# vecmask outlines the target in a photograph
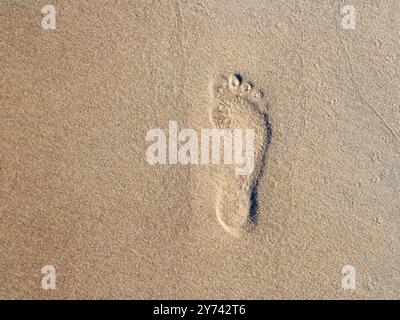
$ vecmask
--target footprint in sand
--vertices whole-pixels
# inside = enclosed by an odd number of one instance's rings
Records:
[[[212,94],[215,102],[210,112],[211,119],[215,126],[220,129],[254,129],[254,171],[249,175],[235,175],[235,165],[222,165],[217,184],[216,207],[216,215],[219,222],[229,234],[239,236],[243,230],[248,230],[256,221],[257,197],[257,188],[259,179],[265,164],[265,157],[267,148],[270,141],[271,131],[266,111],[263,91],[255,88],[251,81],[246,81],[240,74],[231,74],[233,75],[221,76],[215,81],[212,87]]]

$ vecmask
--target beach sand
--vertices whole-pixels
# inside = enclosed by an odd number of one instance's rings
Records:
[[[377,299],[400,298],[400,99],[400,3],[396,1],[351,1],[357,12],[356,29],[345,29],[341,26],[343,1],[104,1],[52,1],[56,11],[56,30],[46,30],[41,27],[43,1],[2,1],[0,5],[0,211],[0,299],[13,299]],[[256,159],[257,176],[250,183],[257,184],[255,218],[250,227],[235,229],[234,235],[221,225],[216,213],[218,198],[236,207],[237,176],[222,174],[227,168],[223,165],[150,165],[146,159],[146,133],[153,128],[168,130],[169,121],[176,121],[179,128],[214,128],[218,124],[211,111],[221,103],[213,86],[224,76],[231,77],[236,74],[266,94],[255,106],[268,116],[269,142],[261,142],[265,162]],[[56,271],[56,290],[45,290],[41,288],[42,266],[53,265]],[[356,269],[356,289],[342,289],[342,270],[348,264]],[[253,118],[232,112],[232,122],[246,126]]]

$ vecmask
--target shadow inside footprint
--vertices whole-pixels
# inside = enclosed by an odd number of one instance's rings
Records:
[[[262,157],[260,167],[260,172],[256,180],[253,188],[251,192],[250,201],[251,202],[249,216],[249,220],[250,226],[255,226],[257,222],[258,218],[257,212],[258,210],[258,190],[259,182],[264,173],[266,166],[267,155],[269,144],[271,143],[272,135],[272,128],[268,116],[265,112],[263,115],[266,128],[265,144],[265,148]]]

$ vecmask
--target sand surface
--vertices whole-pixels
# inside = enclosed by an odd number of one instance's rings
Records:
[[[341,27],[343,1],[168,1],[51,1],[57,11],[57,30],[44,30],[41,26],[43,1],[3,1],[0,7],[0,299],[50,299],[54,298],[205,299],[331,299],[400,298],[400,10],[400,1],[350,1],[358,11],[356,29],[348,30]],[[235,178],[222,178],[223,165],[150,165],[146,160],[146,133],[153,128],[167,129],[169,121],[176,121],[179,127],[197,130],[216,127],[209,113],[217,103],[211,86],[220,76],[238,74],[265,91],[265,105],[271,129],[271,138],[257,183],[257,223],[235,236],[226,231],[216,218],[216,203],[222,189],[228,190],[224,201],[235,200],[226,183]],[[56,290],[43,290],[41,267],[53,264],[57,274]],[[357,276],[356,290],[342,290],[342,267],[353,265]]]

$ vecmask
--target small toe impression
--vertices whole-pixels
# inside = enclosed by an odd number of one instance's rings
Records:
[[[236,89],[239,88],[242,82],[242,77],[238,74],[234,74],[230,76],[229,80],[229,84],[232,89]]]
[[[241,88],[242,86],[242,91],[243,91],[247,93],[249,93],[253,88],[254,87],[252,83],[248,82],[243,82]]]
[[[252,94],[253,98],[257,100],[261,100],[264,96],[264,92],[260,90],[254,90]]]

